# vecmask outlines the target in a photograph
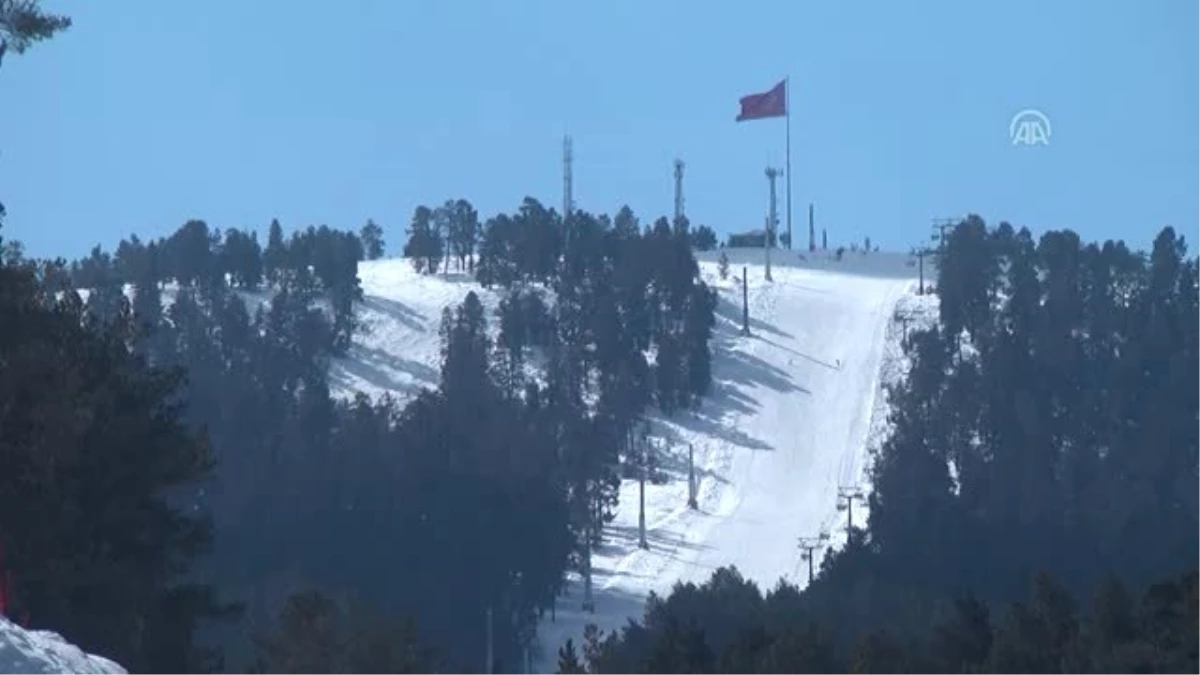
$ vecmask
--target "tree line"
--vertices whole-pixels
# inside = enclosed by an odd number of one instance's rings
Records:
[[[1023,597],[995,610],[971,594],[942,602],[930,628],[904,634],[891,628],[874,629],[858,637],[850,650],[805,602],[802,591],[784,581],[764,594],[732,568],[720,568],[703,585],[676,584],[666,599],[651,595],[642,620],[608,635],[591,627],[578,646],[570,640],[558,652],[557,673],[792,673],[815,672],[881,673],[1063,673],[1194,672],[1198,667],[1197,575],[1195,571],[1151,584],[1138,596],[1115,578],[1107,579],[1087,602],[1081,602],[1049,574],[1038,574]]]
[[[552,210],[530,228],[549,227],[563,244],[540,277],[512,280],[493,315],[474,291],[441,319],[442,363],[438,386],[409,400],[337,397],[328,380],[329,360],[346,354],[355,330],[354,303],[362,297],[356,266],[365,253],[382,254],[382,231],[342,232],[325,227],[304,229],[285,239],[275,221],[262,248],[253,232],[214,229],[191,220],[170,236],[144,244],[135,236],[121,242],[112,256],[99,247],[77,262],[14,259],[8,267],[22,308],[34,307],[83,341],[98,341],[140,375],[125,382],[152,406],[163,397],[169,428],[136,406],[123,414],[145,416],[141,454],[179,447],[157,460],[178,475],[170,490],[152,475],[130,494],[124,436],[91,445],[85,464],[73,447],[82,441],[43,429],[15,436],[14,466],[46,474],[42,483],[18,483],[1,530],[14,585],[12,610],[134,670],[207,670],[262,661],[268,669],[284,668],[288,647],[270,637],[298,612],[364,604],[389,608],[383,624],[409,617],[424,651],[459,669],[480,667],[490,612],[499,663],[519,668],[540,616],[554,605],[570,569],[582,569],[612,515],[627,454],[628,430],[651,403],[669,411],[695,404],[711,382],[709,347],[715,296],[701,281],[684,232],[641,232],[629,211],[620,237],[588,215],[571,229]],[[84,348],[73,358],[45,356],[31,362],[64,374],[32,377],[13,371],[5,379],[32,419],[92,409],[91,398],[58,397],[57,383],[83,378],[95,368]],[[163,498],[163,506],[195,530],[184,543],[164,534],[146,544],[138,519],[102,506],[119,491],[136,498]],[[119,595],[141,584],[173,613],[161,616],[134,602],[121,606],[131,625],[111,620]],[[60,512],[61,528],[26,522],[25,500]],[[71,513],[85,506],[111,519],[78,533]],[[39,443],[53,443],[64,465],[40,470]],[[12,348],[40,345],[42,325],[33,321]],[[96,410],[85,433],[103,437],[112,423]],[[143,578],[145,554],[171,561],[158,574]],[[76,471],[91,478],[84,503],[77,483],[56,483]],[[89,601],[55,601],[53,593],[86,594]],[[52,542],[62,564],[49,564],[44,542]],[[92,548],[78,548],[76,535],[96,541]],[[20,397],[25,387],[39,391],[35,401]],[[155,631],[129,629],[154,619]],[[196,455],[194,467],[175,465]]]
[[[1185,241],[1171,227],[1161,230],[1148,253],[1133,252],[1120,242],[1085,243],[1071,230],[1046,232],[1039,240],[1004,223],[990,230],[979,217],[971,217],[949,233],[938,269],[939,320],[935,328],[911,334],[906,346],[914,364],[906,382],[892,393],[894,430],[874,461],[868,548],[902,579],[919,587],[946,588],[961,586],[992,589],[992,598],[1008,599],[1028,584],[1028,570],[1041,568],[1069,581],[1080,594],[1111,572],[1136,585],[1195,566],[1179,552],[1197,548],[1198,393],[1193,374],[1200,369],[1197,259],[1187,257]]]
[[[1148,253],[1133,252],[1121,242],[1084,243],[1070,230],[1048,232],[1038,239],[1005,223],[991,229],[975,215],[953,228],[938,255],[938,318],[933,327],[912,330],[902,343],[912,370],[890,393],[892,433],[873,454],[867,527],[853,529],[847,547],[825,555],[818,578],[802,592],[784,584],[763,599],[733,571],[718,572],[705,588],[677,587],[666,601],[651,600],[643,621],[559,661],[564,672],[787,672],[855,670],[859,672],[1189,672],[1197,669],[1196,549],[1200,546],[1197,348],[1200,329],[1198,263],[1172,227],[1161,230]],[[1092,617],[1081,619],[1072,598],[1097,597]]]

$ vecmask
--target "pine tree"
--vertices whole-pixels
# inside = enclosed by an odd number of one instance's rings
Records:
[[[153,355],[157,350],[150,345],[157,345],[161,340],[159,332],[163,315],[162,296],[160,286],[158,245],[153,241],[146,249],[146,257],[139,276],[133,280],[134,288],[134,297],[132,308],[135,319],[145,333],[144,343],[147,347],[147,353]],[[151,361],[156,360],[151,355]]]
[[[269,228],[268,243],[263,255],[263,264],[266,277],[269,283],[274,286],[282,283],[281,274],[286,266],[287,248],[283,236],[281,225],[277,219],[272,219]]]
[[[710,342],[715,324],[715,312],[718,300],[715,289],[710,289],[702,282],[696,282],[689,297],[687,311],[684,322],[684,334],[686,345],[687,390],[693,401],[708,394],[712,381],[712,356],[710,348]]]
[[[935,628],[933,644],[935,656],[942,664],[945,672],[979,672],[985,668],[985,663],[992,646],[993,636],[989,610],[986,605],[975,598],[969,596],[955,600],[951,617]]]
[[[572,639],[569,638],[563,646],[559,650],[558,655],[557,668],[556,672],[560,674],[577,674],[581,675],[587,672],[580,663],[579,658]]]
[[[690,233],[691,244],[697,251],[709,251],[717,248],[717,238],[714,230],[710,227],[706,225],[701,225]]]
[[[8,469],[0,477],[0,523],[14,584],[14,615],[28,614],[32,628],[52,628],[88,651],[103,653],[133,670],[174,670],[188,666],[189,650],[184,649],[165,661],[154,658],[137,628],[160,618],[156,631],[188,646],[197,620],[210,608],[196,602],[164,616],[161,607],[210,537],[206,519],[192,509],[186,495],[211,469],[208,444],[185,428],[177,398],[180,375],[150,369],[125,346],[129,325],[85,330],[65,304],[48,308],[37,299],[37,283],[23,271],[0,267],[0,322],[7,327],[0,357],[8,366],[0,376],[0,406],[7,410],[0,423],[0,450]]]
[[[360,231],[360,235],[365,251],[365,260],[377,260],[384,256],[385,246],[382,228],[369,218],[367,222]]]
[[[409,231],[409,239],[404,246],[404,255],[410,259],[416,270],[420,273],[436,273],[443,256],[444,249],[442,237],[435,227],[434,211],[424,206],[418,206],[414,212]]]
[[[469,202],[460,198],[449,205],[450,213],[450,238],[454,254],[458,259],[459,269],[466,269],[471,272],[475,271],[473,257],[475,248],[480,232],[480,226],[478,213]]]
[[[145,264],[146,248],[135,233],[127,240],[122,239],[112,260],[115,276],[124,283],[132,283],[142,276],[143,268]]]
[[[208,283],[215,279],[218,268],[213,257],[213,234],[203,220],[190,220],[171,236],[176,278],[180,284],[187,285],[197,284],[206,288]]]
[[[19,55],[35,43],[46,40],[67,29],[72,25],[72,20],[67,16],[44,13],[40,8],[38,0],[26,0],[22,2],[0,2],[0,61],[9,49]]]

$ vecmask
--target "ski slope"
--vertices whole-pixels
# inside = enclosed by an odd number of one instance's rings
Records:
[[[594,563],[595,614],[581,611],[581,584],[572,583],[572,594],[561,601],[554,621],[542,623],[538,672],[552,672],[556,649],[570,636],[579,643],[587,622],[607,631],[622,627],[629,617],[640,618],[648,592],[667,593],[676,581],[702,583],[719,567],[731,565],[766,590],[783,578],[802,587],[807,583],[807,564],[800,559],[798,537],[829,533],[834,547],[845,542],[846,515],[836,510],[838,487],[863,485],[870,450],[879,444],[887,427],[881,380],[886,354],[895,359],[899,351],[892,320],[899,300],[914,293],[917,284],[902,266],[881,272],[867,268],[848,273],[775,264],[772,282],[765,282],[763,265],[747,265],[750,336],[741,336],[741,279],[719,280],[715,264],[701,263],[704,279],[720,289],[720,315],[715,348],[713,393],[696,413],[659,423],[660,435],[674,443],[675,463],[686,462],[687,443],[694,448],[700,487],[697,511],[686,508],[686,476],[647,496],[648,551],[636,546],[637,486],[627,481],[614,528],[614,542],[599,551]],[[866,515],[865,505],[855,505],[855,522],[862,523]]]
[[[698,254],[703,279],[720,292],[713,346],[713,389],[697,409],[665,419],[650,410],[653,440],[664,480],[646,486],[647,549],[638,547],[638,482],[624,480],[617,512],[593,558],[594,612],[582,612],[582,584],[577,575],[569,579],[567,592],[541,626],[530,664],[539,672],[553,672],[557,649],[570,637],[579,643],[588,622],[607,632],[641,618],[648,593],[667,594],[675,581],[703,583],[718,567],[732,565],[765,590],[783,578],[802,587],[807,583],[807,564],[800,559],[798,537],[829,533],[831,547],[845,543],[846,514],[836,509],[839,486],[865,486],[868,457],[888,432],[885,383],[900,379],[908,368],[901,350],[898,310],[908,316],[912,327],[930,323],[936,315],[935,296],[916,296],[918,269],[909,255],[883,253],[807,254],[773,251],[772,281],[765,280],[762,250],[728,249],[729,278],[718,276],[718,251]],[[493,331],[500,292],[483,288],[462,272],[419,276],[406,258],[363,262],[358,268],[365,299],[357,310],[361,326],[346,357],[331,362],[330,383],[336,396],[391,396],[400,403],[438,384],[440,353],[438,329],[443,309],[456,307],[473,290],[487,309]],[[687,508],[688,447],[694,452],[698,509]],[[750,334],[743,335],[741,271],[746,269]],[[270,301],[266,293],[241,293],[251,309]],[[865,523],[866,504],[855,504],[854,522]],[[173,302],[174,287],[164,292],[164,306]]]
[[[775,251],[772,282],[765,281],[761,250],[730,250],[730,276],[720,280],[715,253],[701,254],[703,279],[719,290],[718,323],[714,339],[714,388],[698,410],[652,420],[652,433],[666,481],[646,486],[647,550],[638,547],[638,484],[625,480],[616,517],[607,530],[607,540],[593,555],[595,613],[582,612],[582,583],[574,576],[566,594],[539,628],[539,650],[530,657],[539,671],[552,671],[557,648],[570,636],[579,641],[587,622],[609,631],[641,616],[648,592],[666,593],[675,581],[703,582],[719,566],[734,565],[748,578],[769,589],[782,578],[804,586],[808,567],[800,560],[797,537],[829,532],[833,547],[843,544],[846,514],[836,511],[838,486],[863,485],[870,449],[878,445],[887,424],[881,377],[897,377],[898,338],[893,319],[898,303],[929,300],[915,296],[917,270],[906,255],[847,253],[842,260]],[[455,306],[473,289],[491,311],[500,298],[462,274],[421,276],[403,258],[362,263],[359,274],[366,297],[358,315],[365,328],[346,357],[332,363],[331,382],[341,395],[389,393],[401,401],[438,382],[438,328],[442,308]],[[692,446],[698,483],[698,510],[687,508],[687,455]],[[741,268],[747,270],[750,335],[741,334]],[[855,505],[855,522],[864,522],[866,505]],[[916,302],[917,312],[930,305]]]

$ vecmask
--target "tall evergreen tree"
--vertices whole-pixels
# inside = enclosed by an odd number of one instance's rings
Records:
[[[268,242],[263,254],[263,263],[265,275],[268,282],[273,285],[279,285],[281,272],[286,267],[287,248],[284,239],[281,225],[277,219],[272,219],[269,227]]]
[[[0,347],[0,404],[7,412],[0,421],[0,451],[8,467],[0,480],[0,532],[14,589],[11,607],[15,616],[27,615],[33,628],[50,627],[87,650],[106,655],[134,670],[187,670],[194,667],[190,647],[168,655],[155,651],[153,641],[171,639],[184,646],[190,645],[196,619],[217,609],[201,601],[164,613],[191,561],[203,551],[209,535],[207,523],[190,508],[187,488],[211,471],[207,444],[184,428],[175,398],[180,376],[149,369],[126,349],[124,327],[85,330],[71,302],[48,306],[28,272],[0,267],[0,322],[7,326]],[[153,621],[160,622],[149,631],[143,629]]]
[[[371,219],[368,219],[367,223],[363,226],[359,234],[365,250],[365,260],[376,260],[383,257],[385,249],[385,243],[383,235],[383,229]]]
[[[418,206],[414,212],[410,227],[408,231],[409,238],[404,247],[404,255],[409,258],[418,272],[436,273],[443,256],[443,241],[435,227],[434,211],[424,206]]]

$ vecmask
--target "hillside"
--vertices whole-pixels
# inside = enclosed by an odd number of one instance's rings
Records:
[[[898,338],[893,317],[898,302],[915,303],[917,312],[932,305],[916,296],[915,269],[907,266],[907,255],[847,256],[844,261],[787,259],[781,251],[773,264],[774,283],[764,282],[760,252],[733,250],[729,259],[747,263],[751,336],[741,336],[741,276],[720,280],[714,252],[702,256],[702,277],[720,293],[714,349],[714,390],[697,411],[654,419],[652,433],[667,481],[646,486],[647,550],[637,548],[638,482],[627,478],[622,485],[620,505],[606,541],[593,558],[596,614],[580,612],[582,587],[577,578],[539,632],[545,664],[565,638],[579,635],[588,621],[609,630],[640,614],[647,593],[667,591],[676,580],[700,582],[720,565],[732,564],[765,588],[782,578],[803,583],[805,573],[797,547],[797,537],[829,531],[836,546],[846,518],[836,510],[838,486],[862,484],[870,446],[878,440],[882,423],[881,367],[889,356],[889,373],[895,377]],[[365,296],[359,315],[364,325],[347,357],[333,362],[330,382],[348,396],[359,390],[377,396],[387,392],[402,399],[437,383],[439,360],[438,323],[443,307],[457,304],[473,289],[490,309],[498,298],[463,276],[419,276],[405,259],[361,263],[359,272]],[[698,510],[687,509],[687,452],[693,447],[698,483]]]
[[[126,673],[124,669],[107,659],[85,653],[56,634],[48,631],[28,631],[0,616],[0,673]]]

